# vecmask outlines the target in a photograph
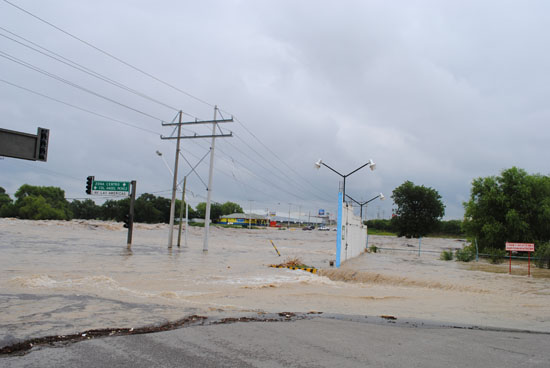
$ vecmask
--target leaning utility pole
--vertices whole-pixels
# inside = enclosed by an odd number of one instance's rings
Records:
[[[185,200],[185,196],[186,186],[187,176],[185,176],[183,182],[182,201],[180,206],[179,223],[177,246],[180,247],[181,241],[182,226],[183,216],[183,208],[184,204],[186,207]],[[188,230],[187,222],[186,220],[186,228],[185,226],[186,235]],[[186,219],[187,221],[187,216]]]
[[[210,152],[209,178],[208,180],[207,195],[206,209],[205,218],[204,235],[203,244],[203,252],[208,251],[208,246],[209,226],[210,222],[211,200],[212,187],[213,175],[214,159],[215,141],[215,132],[217,124],[215,123],[217,115],[217,105],[214,108],[214,122],[212,126],[212,138]]]
[[[226,134],[218,134],[217,136],[215,131],[218,123],[233,122],[233,118],[229,119],[216,120],[217,106],[214,107],[214,120],[209,120],[201,121],[197,120],[190,122],[182,122],[182,110],[179,114],[179,123],[162,123],[162,126],[178,126],[178,132],[177,137],[165,137],[161,136],[161,139],[166,140],[177,139],[176,159],[173,182],[173,187],[170,216],[170,223],[168,247],[172,248],[175,205],[175,198],[177,186],[177,171],[178,159],[180,151],[180,139],[212,138],[212,145],[210,151],[210,171],[208,188],[207,211],[207,218],[209,218],[210,210],[210,203],[212,183],[213,162],[214,146],[214,138],[232,137],[232,133]],[[212,135],[199,135],[195,134],[189,136],[181,135],[181,125],[196,125],[198,124],[213,124]],[[205,243],[203,250],[207,252],[208,232],[208,222],[205,218]]]
[[[169,231],[168,248],[172,248],[173,238],[173,230],[175,211],[175,203],[177,187],[177,180],[178,162],[180,150],[181,129],[182,121],[182,112],[180,109],[179,116],[179,120],[177,126],[178,126],[177,137],[176,136],[177,142],[176,147],[175,162],[173,174],[173,182],[171,202],[170,210]]]

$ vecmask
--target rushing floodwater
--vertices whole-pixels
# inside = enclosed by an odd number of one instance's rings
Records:
[[[329,267],[329,262],[335,258],[335,232],[263,229],[257,230],[212,228],[208,253],[202,251],[202,228],[190,228],[188,247],[167,249],[167,226],[136,224],[132,249],[126,249],[126,231],[117,223],[75,221],[67,222],[0,219],[0,348],[21,339],[57,334],[68,334],[93,328],[135,327],[178,319],[193,314],[224,316],[269,312],[307,312],[311,311],[418,318],[449,322],[550,331],[550,282],[548,270],[535,270],[535,277],[526,278],[526,264],[514,264],[513,275],[498,273],[509,266],[471,265],[439,261],[440,250],[462,247],[462,241],[440,239],[423,239],[422,249],[436,251],[431,253],[385,251],[375,254],[365,254],[347,262],[338,270]],[[299,257],[304,263],[321,269],[321,275],[267,267],[291,257]],[[370,236],[369,244],[407,250],[417,249],[417,240]],[[271,238],[283,256],[278,257],[270,243]]]

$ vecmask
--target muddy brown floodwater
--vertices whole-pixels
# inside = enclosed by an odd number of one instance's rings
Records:
[[[532,268],[535,277],[527,278],[525,262],[514,262],[512,275],[507,274],[507,264],[494,266],[481,262],[473,264],[439,261],[439,253],[443,250],[460,248],[463,244],[461,240],[429,238],[423,239],[421,256],[416,252],[417,240],[382,236],[369,236],[369,245],[400,250],[364,254],[343,264],[340,269],[331,268],[328,263],[335,259],[335,232],[264,229],[259,230],[212,228],[208,253],[202,251],[202,228],[190,228],[188,247],[167,249],[167,225],[135,224],[133,249],[126,249],[126,233],[121,224],[96,221],[31,221],[0,218],[0,348],[27,339],[55,335],[68,335],[92,329],[133,328],[166,323],[195,315],[223,318],[287,311],[299,313],[317,312],[422,319],[440,322],[550,332],[550,272]],[[305,264],[318,268],[319,274],[268,266],[298,256]],[[277,256],[269,240],[275,243],[282,256]]]

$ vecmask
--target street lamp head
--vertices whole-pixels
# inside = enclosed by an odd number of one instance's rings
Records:
[[[386,198],[381,192],[379,196],[380,198],[380,200],[385,200]]]
[[[374,171],[376,167],[376,165],[372,159],[370,159],[368,163],[371,170],[372,171]]]
[[[159,156],[162,156],[162,153],[160,151],[156,150],[156,154]]]
[[[321,169],[320,168],[322,164],[322,160],[320,158],[318,161],[314,163],[314,167],[317,169]]]

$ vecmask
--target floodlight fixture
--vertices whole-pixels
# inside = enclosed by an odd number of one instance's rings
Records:
[[[320,168],[323,163],[321,159],[318,160],[318,161],[314,163],[314,167],[317,169],[321,169]]]
[[[374,162],[371,158],[368,163],[371,170],[372,171],[374,171],[376,168],[376,163],[374,163]]]

